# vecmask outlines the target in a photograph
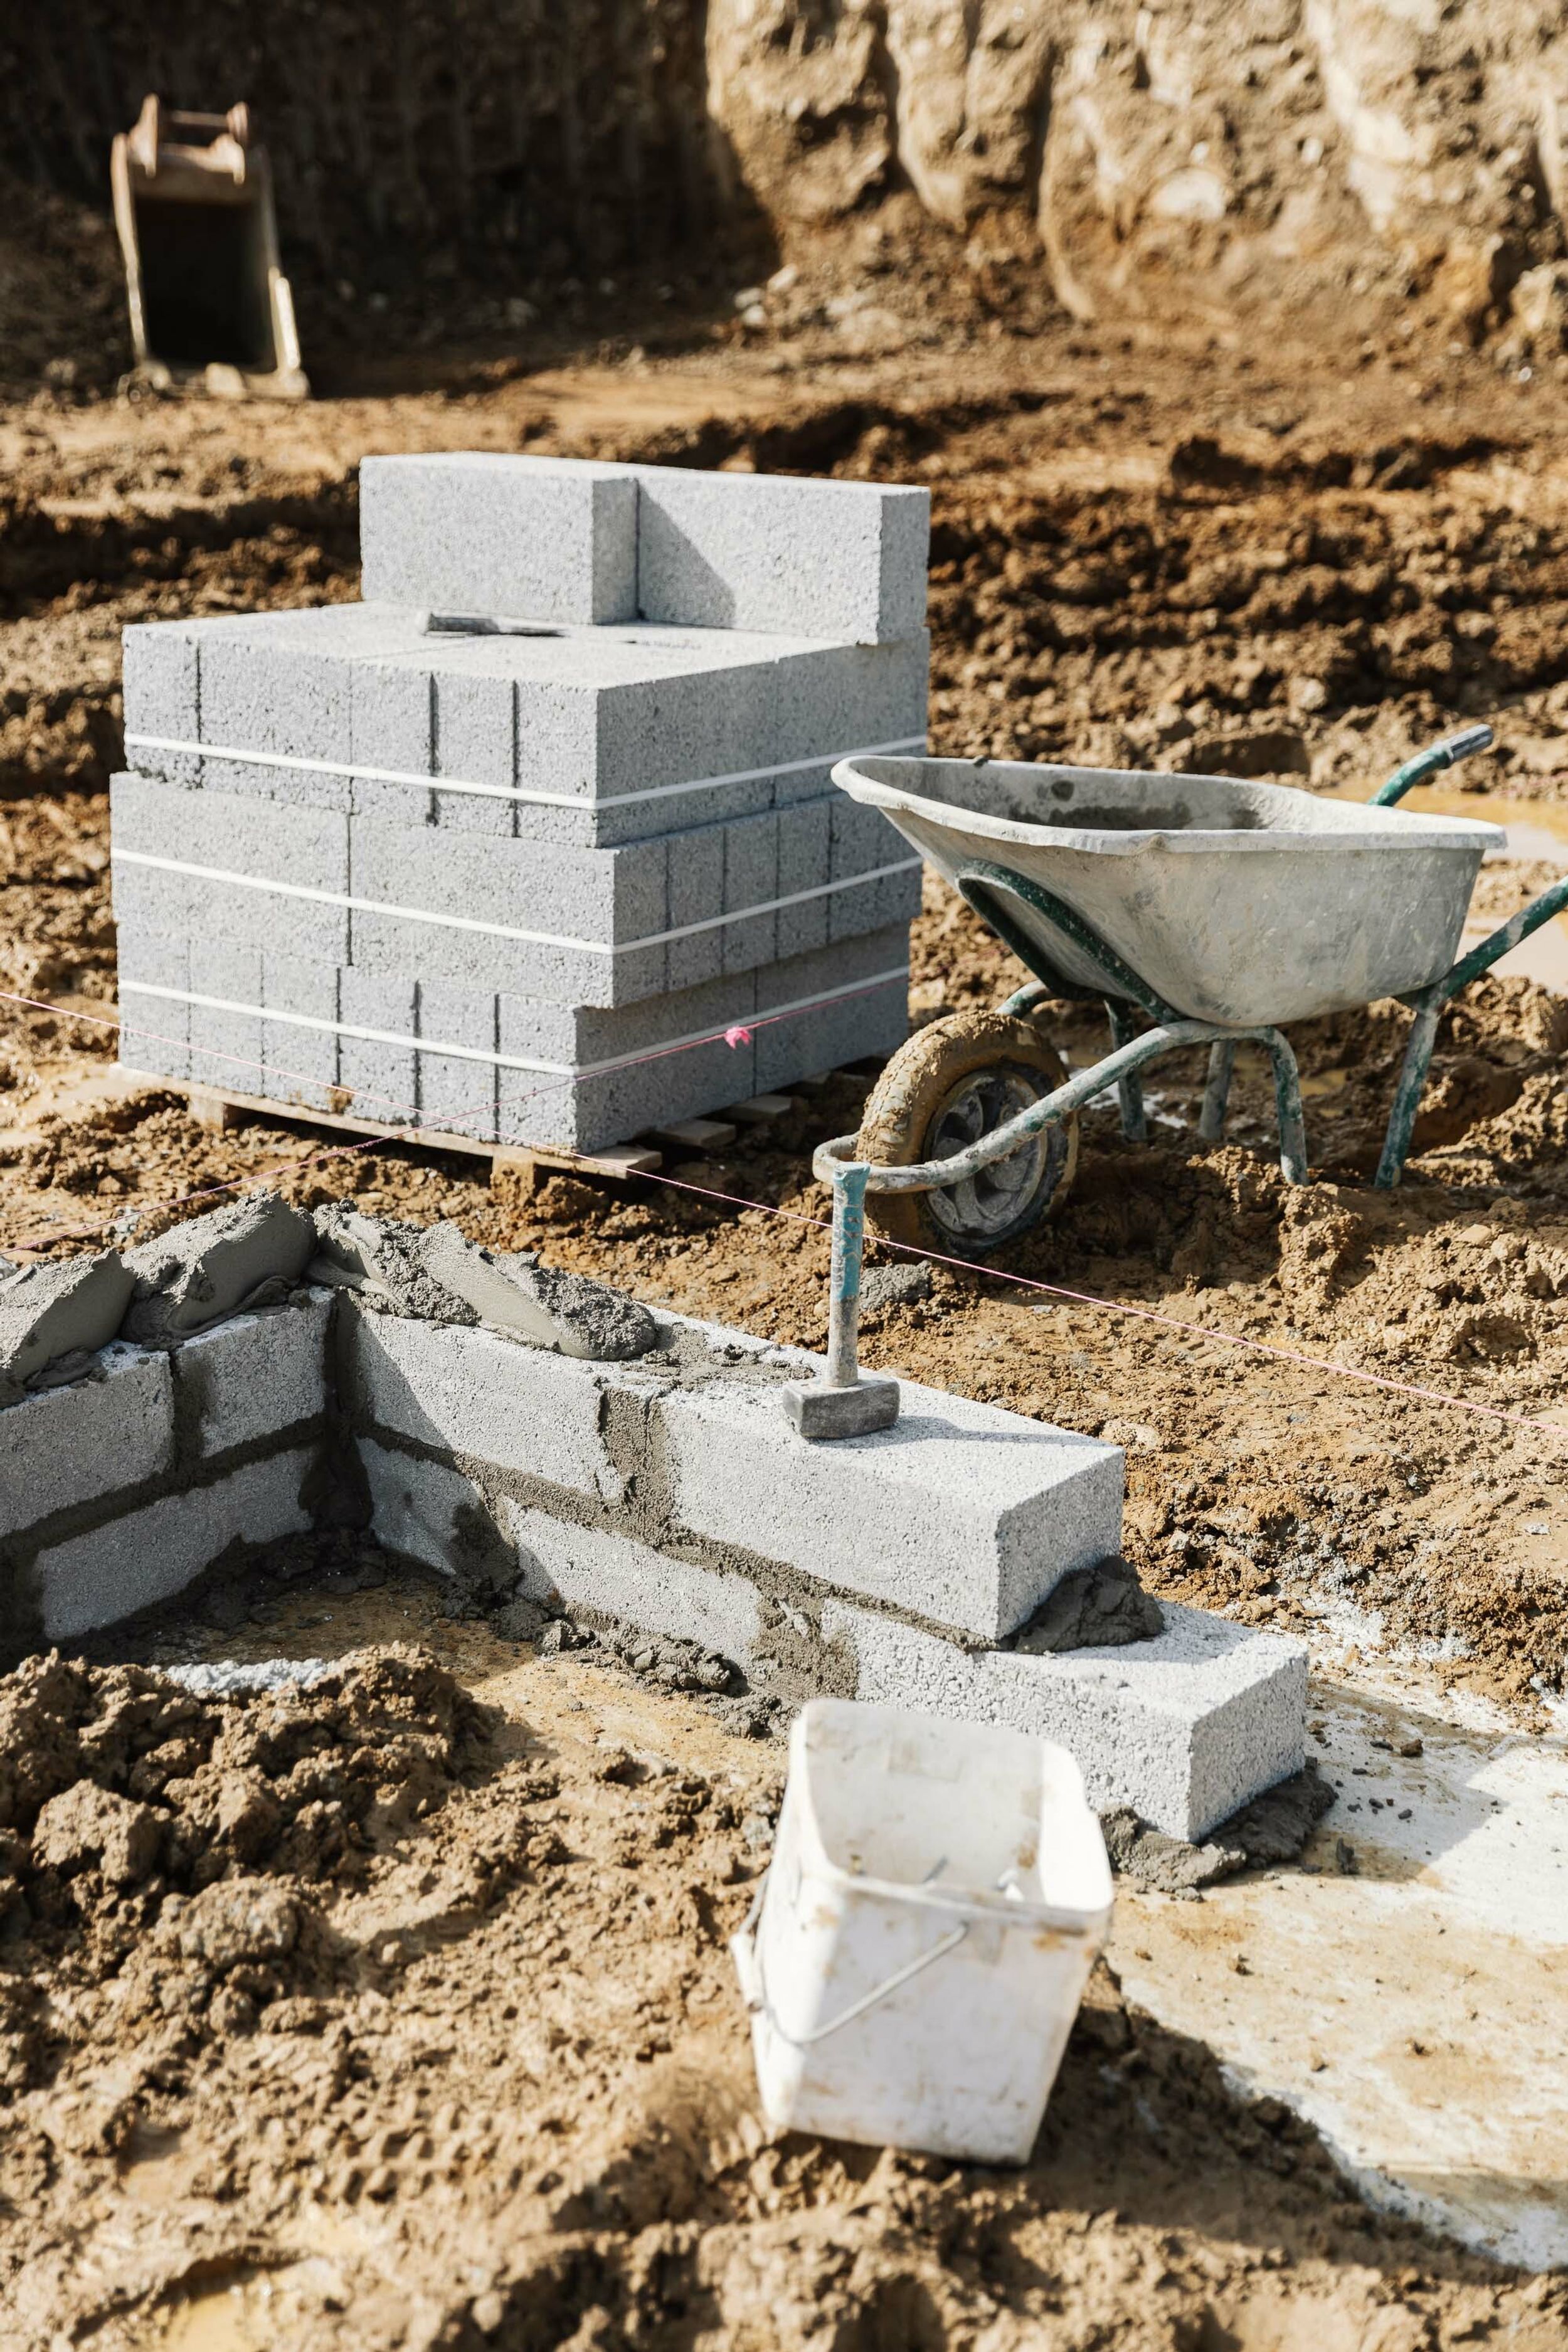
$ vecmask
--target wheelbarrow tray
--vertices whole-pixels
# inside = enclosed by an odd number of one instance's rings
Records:
[[[1507,838],[1496,824],[1320,798],[1301,790],[1220,777],[983,761],[858,756],[837,764],[833,781],[857,801],[880,808],[908,841],[952,884],[984,866],[1041,886],[1080,917],[1165,1003],[1185,1017],[1237,1029],[1272,1026],[1421,990],[1453,964],[1481,858]],[[1101,992],[1105,975],[1038,908],[1008,894],[1007,915],[1038,948],[1044,963],[1075,987]]]

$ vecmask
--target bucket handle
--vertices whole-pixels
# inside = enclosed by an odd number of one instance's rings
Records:
[[[862,2015],[963,1942],[968,1935],[971,1922],[963,1921],[938,1942],[880,1982],[826,2023],[803,2035],[793,2035],[784,2028],[768,1998],[755,1933],[771,1869],[763,1873],[743,1926],[731,1942],[746,1991],[747,2011],[764,2015],[773,2031],[794,2048],[804,2049],[830,2037]]]

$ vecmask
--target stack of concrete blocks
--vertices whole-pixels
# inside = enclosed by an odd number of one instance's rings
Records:
[[[830,766],[850,750],[924,748],[929,642],[923,626],[929,496],[917,488],[505,457],[444,455],[365,459],[360,476],[363,603],[267,615],[133,626],[124,634],[127,772],[113,781],[113,854],[125,1062],[137,1069],[231,1092],[496,1141],[595,1151],[655,1125],[710,1111],[900,1042],[906,1031],[908,925],[919,904],[919,864],[885,820],[832,788]]]

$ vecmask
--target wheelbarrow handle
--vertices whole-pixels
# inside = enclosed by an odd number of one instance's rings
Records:
[[[1492,727],[1479,722],[1430,746],[1401,765],[1371,800],[1369,806],[1393,806],[1410,790],[1431,774],[1452,766],[1473,752],[1489,749],[1495,740]]]

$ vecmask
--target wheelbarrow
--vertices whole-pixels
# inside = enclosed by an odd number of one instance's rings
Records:
[[[1382,1188],[1400,1181],[1444,1004],[1568,903],[1566,878],[1455,961],[1481,859],[1507,837],[1489,823],[1399,812],[1394,804],[1423,778],[1491,743],[1491,729],[1476,725],[1415,756],[1366,803],[1338,803],[1293,789],[1226,778],[927,758],[850,758],[837,764],[832,780],[856,800],[879,808],[1036,976],[993,1013],[952,1016],[916,1033],[887,1066],[858,1132],[822,1144],[812,1165],[834,1197],[829,1351],[824,1378],[786,1391],[786,1409],[805,1436],[849,1435],[889,1425],[897,1414],[897,1383],[860,1377],[857,1362],[858,1300],[867,1202],[878,1230],[903,1246],[969,1260],[984,1258],[1026,1232],[1065,1198],[1076,1167],[1079,1109],[1114,1085],[1127,1138],[1147,1139],[1142,1073],[1168,1054],[1206,1043],[1209,1067],[1197,1132],[1208,1143],[1222,1139],[1237,1044],[1258,1044],[1272,1064],[1281,1172],[1290,1184],[1307,1181],[1307,1153],[1298,1068],[1282,1024],[1395,996],[1415,1014],[1374,1181]],[[1091,1067],[1071,1074],[1032,1016],[1045,999],[1102,1000],[1112,1049]]]

